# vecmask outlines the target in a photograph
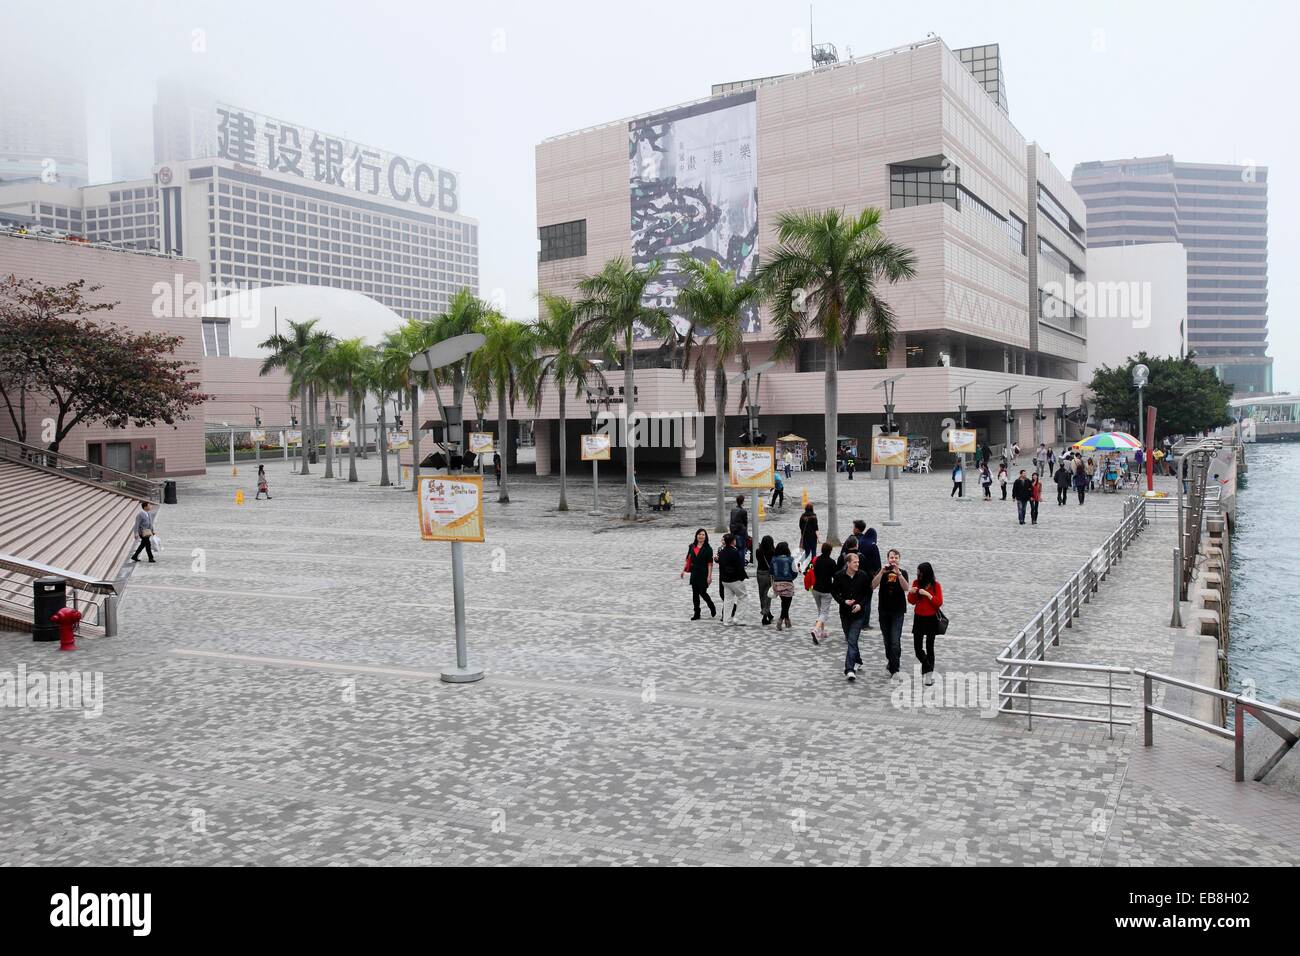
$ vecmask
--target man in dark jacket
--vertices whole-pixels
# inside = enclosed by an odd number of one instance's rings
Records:
[[[1027,476],[1025,469],[1021,469],[1017,478],[1012,487],[1012,496],[1016,503],[1019,524],[1024,525],[1025,521],[1027,506],[1032,497],[1032,483]]]
[[[1059,459],[1054,476],[1055,483],[1057,487],[1057,493],[1058,505],[1062,506],[1067,503],[1068,494],[1072,481],[1072,477],[1064,459]]]
[[[737,545],[735,534],[728,533],[723,536],[723,546],[718,553],[717,560],[721,585],[724,598],[721,625],[731,625],[744,623],[736,619],[736,613],[741,603],[747,596],[744,582],[747,578],[742,555]]]
[[[748,542],[748,513],[744,506],[745,499],[743,495],[736,495],[736,506],[731,510],[729,522],[729,530],[736,538],[736,545],[743,560],[747,562]]]
[[[886,667],[888,677],[893,678],[898,674],[900,667],[902,626],[907,607],[906,596],[909,584],[908,573],[900,567],[901,553],[896,549],[889,549],[884,566],[874,575],[872,584],[878,591],[878,611],[887,662]]]
[[[856,680],[856,670],[863,665],[859,649],[859,635],[867,619],[867,611],[872,591],[871,579],[860,569],[859,556],[856,551],[849,551],[844,568],[832,580],[832,596],[839,606],[840,617],[847,644],[844,672],[845,677],[851,681]]]

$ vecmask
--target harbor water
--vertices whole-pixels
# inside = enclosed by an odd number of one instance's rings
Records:
[[[1231,689],[1239,691],[1252,685],[1262,700],[1300,699],[1300,488],[1295,480],[1300,473],[1300,443],[1274,443],[1247,445],[1248,481],[1238,492],[1236,533],[1232,543],[1231,645],[1228,652]]]

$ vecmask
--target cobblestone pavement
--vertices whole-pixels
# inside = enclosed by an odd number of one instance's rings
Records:
[[[486,544],[465,546],[470,655],[489,675],[477,685],[444,685],[437,673],[454,658],[449,546],[419,540],[412,494],[377,487],[377,462],[359,462],[360,484],[291,475],[280,461],[269,463],[273,501],[252,501],[251,467],[180,482],[180,504],[164,507],[156,524],[165,549],[158,564],[136,567],[122,608],[120,637],[82,640],[77,654],[61,654],[20,634],[0,634],[0,669],[102,671],[104,713],[88,720],[78,711],[0,708],[0,858],[15,864],[346,864],[395,863],[822,864],[1295,862],[1300,836],[1179,791],[1176,758],[1137,767],[1131,734],[1064,722],[1028,730],[1012,717],[989,718],[996,654],[1116,525],[1122,509],[1118,496],[1091,496],[1083,507],[1045,502],[1038,527],[1017,525],[1012,502],[952,501],[944,476],[908,476],[898,483],[898,528],[884,528],[886,484],[861,475],[839,482],[842,526],[860,515],[903,552],[905,567],[930,559],[943,583],[952,627],[938,645],[938,672],[972,693],[939,707],[912,682],[886,682],[878,629],[864,636],[865,675],[854,685],[842,679],[843,639],[813,646],[807,631],[813,602],[801,591],[795,599],[793,633],[758,626],[754,591],[745,627],[690,621],[689,587],[677,577],[694,528],[711,524],[711,476],[673,482],[677,509],[634,523],[591,515],[588,476],[572,475],[569,514],[556,511],[558,480],[514,476],[510,505],[488,501]],[[1170,528],[1146,531],[1054,657],[1149,664],[1173,653],[1165,583]],[[825,521],[824,476],[795,476],[763,531],[792,541],[804,486]],[[1210,760],[1200,769],[1207,788],[1231,783],[1230,770]],[[602,473],[602,506],[614,514],[622,488]],[[904,666],[915,662],[904,633]]]

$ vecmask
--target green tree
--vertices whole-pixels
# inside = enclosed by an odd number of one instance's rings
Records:
[[[652,337],[675,341],[676,334],[668,314],[664,309],[645,305],[646,289],[661,271],[657,260],[640,269],[620,257],[608,262],[600,273],[581,279],[577,288],[581,296],[575,307],[581,323],[577,334],[588,351],[602,353],[617,349],[623,352],[624,390],[627,419],[626,442],[626,488],[625,519],[635,518],[634,492],[636,423],[635,363],[634,344],[639,326]]]
[[[1166,436],[1193,435],[1233,422],[1229,404],[1232,394],[1232,385],[1221,382],[1213,370],[1199,365],[1191,357],[1150,357],[1143,351],[1117,367],[1102,366],[1095,370],[1089,386],[1095,397],[1097,419],[1116,419],[1137,433],[1137,391],[1133,384],[1132,369],[1137,364],[1146,364],[1151,372],[1143,396],[1145,405],[1157,407],[1156,429],[1152,441],[1160,441]]]
[[[716,260],[706,264],[693,258],[683,258],[678,262],[688,282],[677,294],[676,304],[691,324],[686,336],[683,375],[693,366],[695,391],[699,410],[705,411],[708,372],[711,368],[714,380],[716,516],[716,530],[723,533],[729,527],[724,523],[725,469],[725,411],[728,392],[727,364],[738,359],[742,370],[749,371],[749,361],[743,334],[745,316],[760,300],[760,287],[752,281],[738,281],[734,272],[723,270]],[[742,411],[748,400],[748,379],[741,386],[739,402]]]
[[[534,331],[537,353],[525,377],[532,385],[530,404],[535,408],[540,409],[547,380],[553,380],[557,392],[559,408],[560,511],[567,511],[567,471],[566,400],[570,387],[575,397],[580,397],[591,381],[601,386],[606,386],[606,379],[599,365],[584,348],[578,333],[579,319],[572,301],[566,297],[542,293],[540,297],[543,309]]]
[[[501,458],[501,475],[498,499],[501,503],[509,503],[508,468],[508,451],[510,447],[508,424],[518,398],[523,376],[529,369],[536,353],[535,333],[532,327],[494,313],[485,316],[482,327],[486,340],[480,355],[475,355],[474,371],[478,374],[487,376],[496,392],[498,408],[498,448]]]
[[[838,427],[838,358],[857,332],[859,322],[865,319],[865,332],[872,337],[878,357],[886,358],[896,330],[895,314],[876,289],[881,282],[894,283],[915,276],[915,258],[911,250],[888,241],[880,227],[881,210],[868,207],[855,217],[837,209],[783,212],[776,219],[778,246],[759,272],[771,310],[776,340],[775,357],[789,357],[806,336],[818,339],[825,351],[825,426],[828,505],[827,540],[838,544],[835,474]]]
[[[462,288],[451,299],[447,311],[426,323],[426,338],[430,345],[461,335],[484,331],[489,320],[500,317],[498,313],[466,288]],[[433,371],[431,385],[441,415],[445,422],[448,406],[444,405],[441,389],[447,386],[451,388],[451,404],[455,417],[463,421],[462,413],[463,399],[471,371],[470,364],[463,358]]]
[[[356,466],[356,450],[358,442],[360,416],[359,405],[363,403],[366,390],[365,379],[368,357],[368,350],[362,338],[356,337],[337,342],[328,353],[326,375],[348,404],[348,416],[353,422],[353,436],[348,445],[349,472],[348,481],[353,484],[358,481]]]
[[[315,328],[319,320],[313,319],[301,322],[290,320],[288,333],[277,333],[261,343],[259,347],[271,351],[260,366],[260,374],[264,376],[274,369],[282,369],[289,378],[289,398],[301,400],[303,409],[301,446],[303,457],[300,474],[309,474],[309,449],[314,447],[314,422],[315,402],[312,368],[315,353],[322,349],[328,338],[326,333]]]
[[[53,426],[47,448],[54,453],[72,429],[85,421],[119,429],[131,423],[140,428],[189,418],[188,410],[211,397],[199,392],[199,369],[172,357],[183,338],[148,332],[138,334],[112,323],[86,317],[113,309],[116,303],[92,303],[85,295],[99,290],[79,280],[55,287],[11,275],[0,281],[0,394],[20,442],[28,439],[26,414],[29,397],[49,401]]]

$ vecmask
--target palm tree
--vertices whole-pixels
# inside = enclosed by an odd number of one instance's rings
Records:
[[[634,519],[635,431],[633,427],[635,410],[634,355],[633,347],[638,326],[644,327],[652,337],[675,340],[675,330],[665,309],[645,305],[646,288],[659,273],[661,265],[655,260],[639,269],[620,256],[608,262],[600,273],[581,279],[577,287],[582,297],[574,307],[582,323],[577,334],[587,351],[602,352],[617,348],[623,351],[625,405],[628,424],[626,448],[626,488],[625,519]]]
[[[386,334],[379,352],[379,379],[387,385],[388,390],[400,397],[411,395],[405,399],[412,409],[410,415],[414,420],[416,403],[415,396],[419,392],[415,374],[410,370],[410,363],[415,352],[418,337],[423,335],[423,326],[411,320],[405,325]],[[411,421],[411,438],[416,468],[418,475],[418,422]],[[385,477],[382,483],[390,483],[386,480],[387,464],[387,446],[381,443],[384,463],[383,470]],[[386,413],[381,407],[381,416]]]
[[[880,227],[881,210],[868,207],[855,217],[837,209],[781,212],[776,219],[778,246],[759,274],[771,306],[776,339],[776,357],[792,355],[800,340],[810,336],[819,339],[825,352],[825,417],[828,512],[827,540],[838,544],[836,499],[834,487],[838,429],[837,378],[839,354],[853,338],[860,319],[866,319],[866,332],[872,336],[878,357],[886,358],[896,331],[895,315],[887,303],[879,297],[876,286],[882,279],[891,284],[915,276],[915,257],[911,250],[887,241]]]
[[[304,322],[289,321],[289,334],[276,334],[261,343],[260,347],[272,351],[260,366],[260,374],[264,376],[274,369],[283,369],[290,378],[289,399],[301,398],[303,406],[303,458],[300,474],[309,474],[308,436],[312,435],[315,401],[313,364],[328,338],[328,334],[315,329],[319,319],[312,319]]]
[[[308,354],[308,372],[313,388],[313,395],[318,388],[323,397],[326,416],[325,430],[326,467],[323,477],[329,479],[334,478],[333,459],[333,435],[337,411],[330,397],[339,390],[339,380],[337,375],[335,362],[331,354],[336,345],[334,336],[322,333],[322,337],[316,341]]]
[[[749,363],[743,336],[745,313],[759,302],[761,288],[753,281],[738,281],[734,272],[723,270],[715,259],[706,264],[697,259],[683,257],[679,263],[688,283],[679,290],[676,300],[677,306],[691,323],[686,336],[683,379],[694,358],[694,382],[699,411],[705,410],[707,373],[706,352],[712,365],[714,384],[716,503],[716,531],[727,531],[724,521],[724,473],[725,425],[727,390],[727,363],[734,358],[739,359],[743,370],[748,371]],[[743,410],[748,398],[748,379],[741,386],[740,405]]]
[[[403,381],[409,407],[412,454],[413,462],[411,491],[418,493],[421,461],[420,450],[419,394],[421,386],[428,389],[433,386],[430,373],[411,371],[410,364],[415,355],[426,350],[434,344],[436,332],[431,323],[409,318],[404,325],[390,335],[386,343],[386,361],[394,373]],[[441,407],[441,397],[437,389],[432,389]]]
[[[534,328],[537,354],[525,376],[532,384],[530,403],[535,409],[540,409],[547,378],[553,379],[557,391],[559,406],[560,511],[567,511],[567,465],[566,410],[567,390],[572,386],[574,397],[581,397],[591,378],[604,387],[606,379],[598,364],[582,347],[578,333],[579,319],[572,301],[562,296],[542,293],[540,297],[544,312]]]
[[[347,401],[349,414],[353,424],[353,440],[349,442],[349,483],[358,482],[356,467],[356,449],[359,418],[358,405],[364,403],[365,388],[364,381],[367,358],[367,348],[361,336],[337,342],[328,354],[327,375]]]
[[[432,344],[454,337],[475,332],[483,332],[485,325],[500,314],[466,288],[462,288],[451,299],[447,311],[427,323],[429,335]],[[450,385],[452,392],[451,407],[457,420],[461,419],[464,394],[470,370],[466,361],[462,359],[434,371],[434,394],[440,411],[445,421],[447,408],[444,404],[440,386]]]
[[[509,503],[508,476],[508,451],[510,447],[508,427],[519,394],[522,376],[530,367],[536,354],[535,335],[531,326],[494,313],[485,314],[482,329],[486,340],[479,354],[474,356],[473,371],[478,376],[487,376],[496,392],[498,408],[498,433],[501,474],[498,499],[499,503]],[[509,416],[507,412],[507,398],[509,406]]]

